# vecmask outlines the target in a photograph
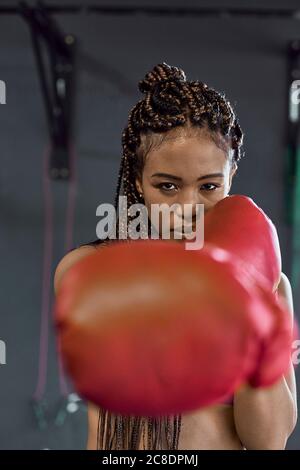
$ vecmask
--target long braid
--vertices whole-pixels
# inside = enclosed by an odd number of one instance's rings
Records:
[[[146,156],[152,148],[161,144],[165,140],[179,135],[196,135],[201,130],[209,133],[214,142],[223,149],[230,152],[232,162],[237,163],[242,156],[243,133],[231,104],[227,100],[224,94],[218,92],[201,81],[187,81],[183,70],[163,62],[155,66],[138,84],[139,90],[145,95],[130,111],[128,122],[122,133],[122,146],[123,152],[118,177],[115,201],[115,211],[119,211],[119,195],[127,196],[127,206],[141,202],[135,183],[137,175],[141,177]],[[125,416],[115,415],[106,410],[99,409],[99,414],[97,444],[97,448],[102,450],[111,449],[138,449],[140,439],[151,449],[178,449],[181,424],[181,415],[158,417],[160,418]],[[128,213],[128,223],[126,227],[117,217],[117,235],[122,232],[124,238],[130,238],[128,226],[131,218]],[[142,232],[146,230],[150,236],[150,227],[145,225],[140,228]],[[95,246],[103,242],[103,239],[89,243]],[[147,439],[144,438],[147,431]]]

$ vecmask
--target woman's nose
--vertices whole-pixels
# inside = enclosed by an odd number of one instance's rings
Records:
[[[178,196],[177,200],[176,201],[183,209],[185,205],[189,205],[193,207],[193,211],[197,210],[196,209],[196,204],[204,204],[203,197],[202,198],[200,193],[199,195],[199,190],[195,191],[196,190],[189,190],[191,191],[185,190],[187,191],[182,191]]]
[[[182,188],[177,194],[176,202],[183,205],[186,204],[195,204],[200,201],[199,200],[201,196],[199,192],[199,189],[193,188]]]
[[[186,191],[185,193],[180,195],[176,201],[178,205],[178,216],[181,215],[182,219],[188,217],[189,222],[191,219],[193,224],[195,223],[197,215],[199,216],[201,210],[205,211],[205,207],[204,202],[198,192],[197,194],[193,191]]]

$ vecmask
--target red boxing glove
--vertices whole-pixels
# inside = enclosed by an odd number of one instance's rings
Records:
[[[239,273],[235,265],[226,260],[229,254],[219,249],[201,250],[197,252],[188,251],[176,242],[138,240],[130,243],[120,242],[94,253],[79,261],[66,273],[57,296],[56,311],[56,322],[63,359],[78,391],[84,398],[117,413],[154,416],[165,414],[180,413],[216,403],[233,392],[243,382],[254,375],[261,342],[270,328],[269,305],[252,284],[246,286],[239,281]]]
[[[233,195],[225,198],[220,201],[210,210],[206,213],[204,221],[204,227],[205,245],[212,244],[228,251],[233,257],[238,256],[236,262],[232,257],[232,261],[238,263],[239,268],[251,275],[256,282],[260,280],[261,276],[264,276],[270,286],[272,291],[275,291],[280,281],[281,271],[281,258],[280,247],[276,228],[268,216],[254,202],[251,198],[241,195]]]
[[[269,327],[261,341],[255,374],[251,377],[250,382],[252,386],[266,386],[275,383],[287,369],[290,362],[292,350],[293,328],[290,315],[282,304],[277,299],[276,291],[281,277],[281,253],[276,228],[267,215],[249,197],[238,195],[227,197],[216,204],[205,216],[205,247],[208,248],[212,244],[225,249],[230,253],[231,259],[239,271],[239,277],[241,281],[248,284],[255,284],[265,302],[269,304]],[[273,296],[269,296],[269,292],[274,292]]]
[[[269,386],[278,381],[287,370],[291,362],[293,336],[293,326],[290,314],[286,310],[285,306],[274,295],[270,295],[267,289],[263,289],[261,285],[257,284],[257,289],[259,289],[263,300],[269,307],[268,311],[270,319],[270,325],[261,340],[260,343],[256,366],[254,372],[249,378],[248,383],[254,387]]]

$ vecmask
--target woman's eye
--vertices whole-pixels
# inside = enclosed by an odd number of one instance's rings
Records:
[[[166,192],[171,192],[177,188],[175,184],[168,182],[164,182],[166,183],[161,183],[157,185],[158,188]],[[206,191],[212,191],[218,188],[218,185],[211,183],[205,183],[207,184],[203,184],[200,189]]]
[[[169,192],[173,190],[175,188],[170,188],[171,185],[172,186],[174,187],[176,186],[172,183],[162,183],[158,185],[159,188],[167,192]],[[168,188],[167,186],[168,186],[169,186]]]
[[[201,189],[203,189],[207,191],[211,191],[217,189],[218,186],[212,183],[207,183],[203,185],[202,184]]]

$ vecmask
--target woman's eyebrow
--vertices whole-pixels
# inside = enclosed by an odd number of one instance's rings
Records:
[[[152,177],[163,177],[172,179],[178,181],[182,181],[182,178],[181,178],[177,176],[166,173],[155,173],[150,176]],[[199,177],[197,180],[197,181],[202,180],[207,178],[218,177],[224,177],[224,174],[222,173],[212,173],[210,174],[204,175]]]

